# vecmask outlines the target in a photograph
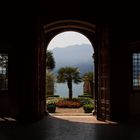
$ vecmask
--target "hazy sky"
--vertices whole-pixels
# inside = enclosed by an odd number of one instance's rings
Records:
[[[77,45],[84,44],[88,44],[92,45],[91,44],[87,37],[86,37],[80,33],[72,31],[66,31],[68,32],[64,32],[57,35],[51,40],[49,44],[47,49],[50,50],[51,50],[57,47],[66,47],[72,45],[79,44]]]

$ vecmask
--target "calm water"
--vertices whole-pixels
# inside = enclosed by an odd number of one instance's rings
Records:
[[[60,97],[68,97],[69,93],[68,95],[69,91],[68,93],[68,88],[66,83],[56,83],[55,88],[55,95],[60,95]],[[82,83],[76,84],[73,83],[73,97],[78,97],[78,95],[83,95],[83,81]]]

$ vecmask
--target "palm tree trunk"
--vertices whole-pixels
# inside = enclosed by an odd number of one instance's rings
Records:
[[[71,101],[72,97],[72,94],[73,96],[72,91],[72,81],[70,80],[68,81],[67,82],[67,83],[69,91],[69,98]]]

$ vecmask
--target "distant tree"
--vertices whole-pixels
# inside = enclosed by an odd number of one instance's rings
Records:
[[[72,91],[72,82],[76,83],[77,84],[81,82],[82,82],[82,80],[80,76],[80,72],[78,68],[74,67],[63,67],[58,70],[57,82],[62,83],[68,82],[67,83],[67,84],[69,91],[69,99],[72,99],[73,92]]]
[[[49,95],[54,95],[55,87],[55,79],[54,74],[50,71],[46,71],[46,97],[51,96]]]
[[[85,73],[83,77],[84,85],[84,92],[87,93],[88,93],[93,96],[94,88],[95,84],[94,79],[94,73],[92,72],[88,72],[86,73]]]
[[[53,53],[51,51],[47,51],[46,56],[46,97],[50,95],[54,95],[55,85],[55,78],[52,72],[50,71],[53,70],[55,67],[55,59],[54,61]]]
[[[55,61],[53,55],[53,53],[52,52],[47,50],[46,57],[46,65],[47,69],[53,70],[55,67]]]

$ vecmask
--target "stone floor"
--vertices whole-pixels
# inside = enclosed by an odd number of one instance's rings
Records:
[[[133,123],[124,124],[120,124],[109,122],[105,122],[97,121],[95,117],[93,116],[54,116],[48,115],[50,116],[45,116],[42,120],[35,123],[27,124],[22,124],[17,123],[13,120],[7,121],[1,121],[0,124],[0,140],[140,140],[140,125],[137,123],[133,124]]]

